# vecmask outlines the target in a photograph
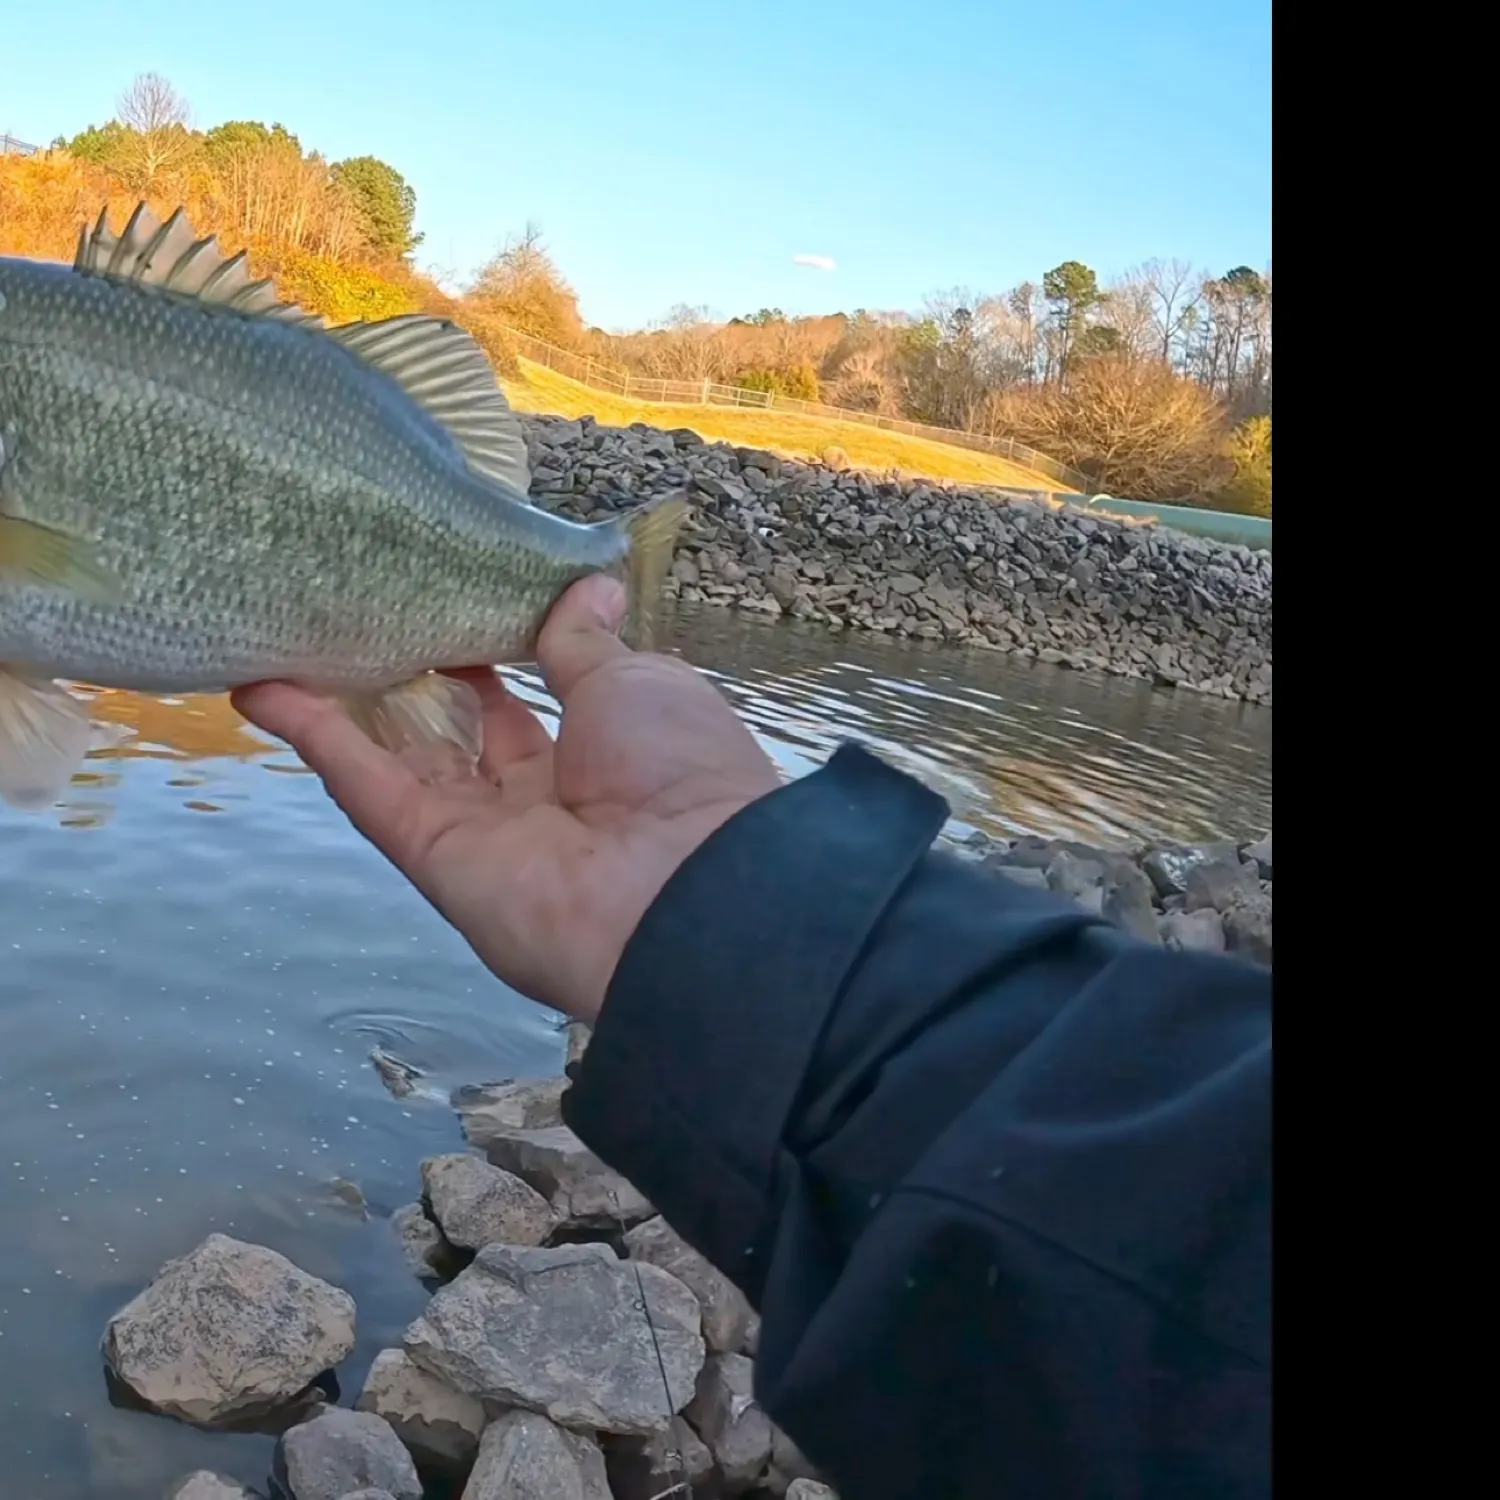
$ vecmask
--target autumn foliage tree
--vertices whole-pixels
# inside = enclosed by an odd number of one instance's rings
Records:
[[[576,295],[548,253],[537,225],[528,224],[524,232],[511,238],[481,270],[464,299],[473,306],[476,316],[566,349],[577,349],[583,341],[584,330]]]
[[[1095,478],[1101,490],[1127,498],[1172,501],[1211,492],[1226,479],[1223,412],[1211,392],[1155,362],[1141,362],[1115,353],[1076,358],[1067,385],[1052,385],[1039,392],[997,397],[995,419],[1016,437]]]

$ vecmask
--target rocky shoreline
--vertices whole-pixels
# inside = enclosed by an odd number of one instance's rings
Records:
[[[600,519],[652,495],[687,489],[697,513],[679,544],[668,591],[681,598],[850,629],[992,649],[1082,670],[1095,670],[1270,706],[1272,694],[1272,575],[1270,554],[1017,496],[1010,492],[850,471],[837,463],[803,463],[727,443],[709,443],[688,429],[610,428],[584,419],[526,416],[535,502],[578,519]]]
[[[469,1149],[421,1162],[422,1197],[396,1211],[388,1226],[411,1270],[433,1294],[398,1346],[379,1352],[352,1404],[339,1405],[331,1371],[354,1350],[357,1311],[349,1295],[267,1248],[215,1234],[173,1262],[110,1320],[102,1345],[110,1377],[138,1406],[205,1428],[280,1432],[266,1491],[205,1469],[186,1476],[169,1491],[169,1500],[419,1500],[451,1495],[466,1500],[728,1500],[837,1500],[834,1492],[753,1400],[752,1380],[758,1321],[740,1291],[678,1237],[634,1187],[589,1152],[561,1119],[567,1074],[460,1088],[451,1096]],[[574,1025],[569,1033],[569,1075],[587,1042],[587,1029]]]
[[[1148,845],[1130,852],[1104,850],[1080,842],[1027,836],[1011,841],[996,840],[979,831],[972,834],[954,851],[1017,884],[1058,892],[1144,940],[1174,949],[1233,954],[1244,960],[1272,967],[1272,835],[1247,843],[1223,841],[1191,845]]]
[[[589,1039],[586,1027],[570,1024],[565,1074],[462,1087],[451,1095],[468,1149],[423,1160],[420,1197],[394,1212],[387,1226],[411,1272],[433,1293],[398,1345],[379,1352],[353,1402],[340,1405],[334,1370],[354,1350],[357,1309],[350,1295],[266,1248],[215,1234],[163,1270],[109,1322],[102,1346],[110,1378],[136,1405],[202,1427],[280,1433],[265,1491],[203,1469],[182,1478],[168,1500],[690,1500],[836,1500],[835,1492],[753,1399],[758,1321],[741,1291],[679,1237],[631,1183],[604,1165],[562,1121],[562,1100]],[[1158,846],[1122,854],[1064,840],[970,838],[954,851],[1006,881],[1057,891],[1149,941],[1271,964],[1272,844],[1270,832],[1256,842]]]

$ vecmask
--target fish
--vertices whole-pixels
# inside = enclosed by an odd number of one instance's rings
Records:
[[[676,540],[690,509],[684,491],[656,496],[603,521],[577,523],[532,504],[526,436],[479,344],[454,321],[422,312],[332,326],[250,275],[244,252],[227,255],[213,237],[199,238],[181,207],[163,222],[142,202],[116,235],[105,212],[81,230],[73,264],[0,256],[0,799],[20,809],[44,809],[60,797],[91,746],[90,712],[68,683],[154,694],[220,693],[266,679],[286,679],[339,699],[370,737],[399,755],[439,749],[474,768],[483,747],[479,696],[471,685],[446,673],[466,666],[529,662],[550,606],[578,578],[605,572],[626,584],[625,641],[649,649]]]

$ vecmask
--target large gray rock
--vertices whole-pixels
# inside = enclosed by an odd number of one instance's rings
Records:
[[[773,1423],[772,1430],[772,1445],[770,1465],[762,1481],[763,1487],[778,1496],[786,1494],[793,1483],[799,1479],[816,1481],[819,1477],[815,1468],[789,1436]]]
[[[1250,961],[1267,966],[1272,966],[1272,897],[1258,887],[1238,892],[1228,905],[1223,917],[1226,945],[1230,952]]]
[[[710,1352],[734,1352],[741,1348],[753,1313],[746,1297],[727,1277],[677,1235],[660,1215],[633,1228],[625,1236],[625,1248],[632,1259],[655,1265],[672,1274],[695,1294],[702,1309],[704,1338]]]
[[[1033,865],[1008,863],[1003,856],[996,860],[993,855],[984,859],[984,867],[1002,876],[1014,884],[1037,890],[1046,890],[1050,889],[1045,869]]]
[[[511,1410],[486,1429],[473,1470],[461,1500],[611,1500],[603,1455],[591,1437],[564,1430],[537,1413]]]
[[[338,1364],[354,1348],[355,1306],[348,1294],[303,1271],[277,1252],[214,1233],[187,1255],[168,1262],[149,1285],[109,1321],[104,1340],[104,1357],[115,1376],[148,1406],[189,1422],[208,1425],[267,1413],[302,1392],[316,1376]]]
[[[1259,880],[1255,867],[1242,862],[1236,854],[1228,858],[1207,860],[1189,870],[1185,879],[1186,910],[1213,909],[1223,914],[1242,897],[1259,890]]]
[[[474,1460],[487,1418],[482,1403],[415,1364],[402,1350],[383,1350],[372,1363],[363,1389],[355,1404],[357,1410],[371,1412],[385,1420],[416,1459],[436,1469],[465,1471]]]
[[[457,1088],[451,1096],[452,1107],[458,1112],[465,1137],[475,1148],[484,1149],[494,1129],[534,1129],[562,1124],[561,1099],[570,1083],[566,1077],[519,1079]]]
[[[1079,858],[1065,850],[1059,850],[1045,869],[1045,879],[1050,888],[1080,905],[1093,916],[1103,915],[1105,871],[1103,864],[1097,861]]]
[[[605,1244],[578,1244],[550,1248],[485,1247],[462,1274],[438,1292],[404,1336],[405,1350],[418,1365],[491,1406],[533,1409],[566,1426],[643,1436],[663,1429],[692,1396],[705,1356],[698,1299],[679,1280],[654,1265],[621,1262]],[[650,1323],[639,1303],[643,1285],[650,1310]],[[664,1390],[657,1349],[668,1380]]]
[[[713,1472],[714,1462],[711,1452],[684,1418],[678,1415],[667,1431],[644,1438],[624,1438],[613,1440],[605,1454],[607,1471],[613,1500],[657,1500],[664,1495],[673,1494],[672,1486],[686,1483],[696,1492]]]
[[[278,1484],[295,1500],[337,1500],[365,1488],[384,1489],[396,1500],[423,1500],[423,1488],[411,1457],[389,1424],[374,1414],[329,1406],[314,1417],[287,1430],[278,1441],[273,1469]]]
[[[1154,906],[1152,883],[1142,870],[1132,862],[1121,858],[1112,861],[1106,873],[1102,911],[1106,919],[1141,939],[1153,943],[1160,942]]]
[[[1159,896],[1164,897],[1185,894],[1187,874],[1194,868],[1207,861],[1226,860],[1238,861],[1238,850],[1233,843],[1218,842],[1210,844],[1164,847],[1151,850],[1144,855],[1140,866],[1153,884]]]
[[[1223,920],[1217,911],[1209,908],[1190,911],[1174,911],[1163,914],[1158,920],[1161,938],[1165,945],[1172,950],[1223,953],[1226,947]]]
[[[576,1078],[578,1070],[592,1036],[592,1029],[582,1022],[571,1021],[566,1028],[566,1039],[567,1045],[564,1075],[570,1080]]]
[[[793,1481],[786,1492],[786,1500],[840,1500],[834,1489],[826,1483],[814,1479],[800,1478]]]
[[[652,1206],[623,1176],[609,1168],[564,1124],[531,1130],[498,1126],[489,1131],[484,1150],[490,1163],[518,1177],[548,1199],[560,1220],[575,1225],[611,1227],[622,1221],[626,1226],[651,1216]]]
[[[364,1488],[344,1496],[342,1500],[396,1500],[389,1491],[381,1488]]]
[[[167,1493],[165,1500],[264,1500],[260,1493],[236,1481],[206,1470],[192,1472],[177,1482]]]
[[[426,1158],[421,1164],[424,1192],[445,1238],[453,1244],[473,1251],[495,1242],[525,1246],[542,1244],[554,1227],[555,1216],[547,1200],[515,1175],[495,1167],[477,1157],[462,1153]]]
[[[724,1354],[710,1357],[699,1377],[696,1392],[685,1414],[712,1452],[727,1494],[741,1494],[755,1485],[771,1461],[773,1440],[772,1424],[755,1399],[753,1389],[753,1362],[744,1355]]]
[[[1260,878],[1268,881],[1272,880],[1272,834],[1269,829],[1263,838],[1247,846],[1243,851],[1243,857],[1251,861],[1256,865]]]
[[[1085,858],[1060,848],[1045,869],[1045,881],[1048,886],[1078,903],[1092,914],[1101,916],[1152,944],[1159,941],[1151,882],[1141,869],[1125,856],[1099,852],[1095,858]]]

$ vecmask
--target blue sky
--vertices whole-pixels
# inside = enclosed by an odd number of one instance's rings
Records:
[[[370,152],[399,167],[418,191],[419,262],[465,276],[532,218],[579,293],[585,317],[610,329],[641,325],[683,302],[729,316],[772,304],[793,312],[912,307],[944,287],[1002,290],[1072,257],[1108,276],[1153,256],[1180,257],[1217,272],[1270,259],[1270,0],[770,0],[725,3],[469,0],[266,0],[233,8],[176,0],[78,0],[5,34],[0,130],[41,142],[103,120],[135,72],[160,71],[189,99],[200,126],[231,117],[281,121],[331,158]],[[833,271],[794,265],[797,254],[833,258]]]

